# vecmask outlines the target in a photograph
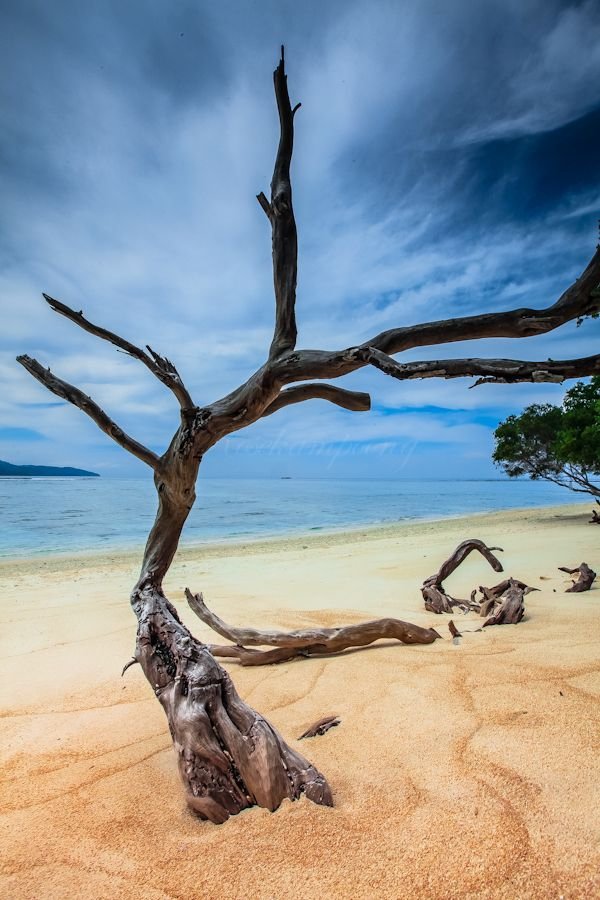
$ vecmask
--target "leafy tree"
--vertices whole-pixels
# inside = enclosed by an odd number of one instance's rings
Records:
[[[519,415],[511,415],[496,428],[493,460],[511,477],[527,475],[534,480],[541,479],[550,481],[574,491],[592,494],[600,504],[600,411],[600,376],[595,375],[589,383],[578,382],[567,391],[561,406],[549,404],[532,404]]]

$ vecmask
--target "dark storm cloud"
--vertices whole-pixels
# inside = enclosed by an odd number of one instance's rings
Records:
[[[201,403],[235,387],[262,360],[272,322],[269,234],[254,195],[269,183],[278,130],[270,77],[280,42],[285,41],[292,97],[301,101],[294,164],[295,203],[300,233],[299,320],[303,345],[352,344],[387,326],[443,315],[551,301],[570,282],[592,252],[600,194],[597,159],[600,92],[600,21],[596,4],[533,0],[361,2],[208,2],[185,0],[140,0],[92,2],[5,2],[0,34],[2,130],[0,149],[3,233],[0,287],[4,313],[0,365],[6,384],[0,414],[7,429],[23,426],[23,404],[42,404],[43,395],[13,363],[16,352],[34,352],[68,379],[82,383],[132,431],[158,448],[174,422],[170,400],[130,363],[57,321],[38,302],[44,289],[141,342],[154,343],[177,361]],[[324,443],[347,433],[349,441],[400,441],[419,427],[442,447],[481,444],[483,459],[494,413],[558,394],[558,389],[526,386],[465,392],[447,384],[400,385],[365,371],[349,380],[349,386],[371,389],[381,410],[400,409],[403,415],[354,416],[307,405],[260,424],[238,441],[301,443],[308,429]],[[94,428],[70,407],[36,409],[40,453],[62,455],[67,442],[94,458],[108,467],[125,465],[119,448],[100,450]],[[579,331],[564,329],[524,349],[491,341],[484,352],[541,356],[594,352],[598,324]],[[451,347],[447,354],[482,353],[481,346]],[[471,409],[471,426],[463,417],[439,410]]]

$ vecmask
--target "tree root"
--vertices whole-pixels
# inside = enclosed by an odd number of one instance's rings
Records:
[[[589,567],[587,563],[582,562],[580,566],[576,568],[558,567],[560,571],[562,571],[570,575],[578,574],[578,578],[566,592],[584,592],[590,590],[593,583],[596,577],[596,573]]]
[[[326,780],[305,758],[287,745],[279,733],[263,718],[240,699],[228,674],[218,663],[205,645],[195,639],[180,621],[176,610],[156,587],[142,587],[134,592],[131,602],[138,619],[136,656],[166,714],[189,807],[202,818],[219,824],[246,808],[257,805],[273,811],[286,799],[296,799],[303,793],[316,804],[333,805],[331,792]]]
[[[262,665],[284,661],[299,656],[320,655],[340,652],[348,648],[366,646],[380,639],[391,638],[406,644],[429,644],[441,637],[434,629],[422,627],[393,618],[384,618],[353,625],[331,628],[316,628],[286,632],[233,627],[227,624],[207,607],[201,594],[194,594],[186,588],[185,593],[189,606],[203,622],[223,637],[233,642],[234,646],[211,646],[211,651],[215,656],[236,658],[245,666]],[[267,645],[277,649],[263,651],[251,649],[247,646]]]

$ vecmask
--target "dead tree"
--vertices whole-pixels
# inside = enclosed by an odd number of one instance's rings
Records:
[[[267,359],[244,384],[207,406],[197,406],[174,365],[149,347],[144,349],[92,322],[80,312],[44,294],[48,306],[81,328],[142,362],[173,394],[180,407],[180,423],[166,450],[159,456],[127,433],[91,398],[28,356],[17,357],[26,370],[52,392],[85,412],[107,435],[152,469],[158,497],[158,511],[145,548],[140,575],[130,599],[138,623],[135,655],[167,716],[189,804],[201,816],[218,823],[254,803],[274,810],[284,798],[296,798],[303,792],[317,803],[331,803],[331,794],[324,777],[286,743],[268,723],[239,698],[230,679],[204,644],[194,638],[163,591],[163,580],[174,558],[183,527],[196,498],[195,487],[202,458],[219,440],[291,404],[319,397],[348,410],[365,411],[370,408],[370,396],[325,383],[370,365],[397,379],[476,377],[476,383],[557,382],[600,372],[600,355],[560,361],[469,358],[399,362],[394,355],[410,349],[484,338],[520,338],[546,333],[562,325],[597,313],[600,309],[600,251],[596,252],[583,274],[549,307],[523,308],[392,328],[354,346],[331,350],[296,349],[296,318],[297,239],[290,175],[296,106],[292,108],[288,94],[283,54],[273,77],[280,124],[280,134],[269,199],[261,192],[257,198],[271,226],[275,301],[275,328]]]

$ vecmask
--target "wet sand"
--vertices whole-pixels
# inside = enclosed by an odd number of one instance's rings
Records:
[[[600,572],[600,530],[588,524],[589,503],[304,537],[183,549],[169,575],[167,592],[198,637],[214,638],[184,604],[183,587],[202,590],[210,607],[231,623],[288,628],[341,624],[390,615],[439,629],[445,639],[432,645],[408,647],[387,642],[333,658],[292,661],[275,667],[243,669],[234,662],[226,664],[243,698],[268,717],[290,742],[324,714],[339,714],[342,725],[297,746],[326,774],[334,793],[335,809],[286,802],[274,815],[254,808],[220,826],[198,821],[185,809],[164,714],[137,666],[119,676],[134,647],[135,621],[127,603],[140,554],[84,555],[1,562],[2,599],[1,894],[8,898],[187,898],[497,898],[591,898],[600,896],[600,766],[597,752],[600,715],[600,586],[585,594],[564,594],[571,580],[556,568],[585,561]],[[466,536],[502,546],[505,571],[542,590],[527,596],[525,621],[466,635],[453,645],[444,618],[425,613],[418,586]],[[473,587],[501,580],[482,559],[471,556],[446,585],[455,596],[467,596]],[[482,620],[458,615],[458,627],[477,628]]]

